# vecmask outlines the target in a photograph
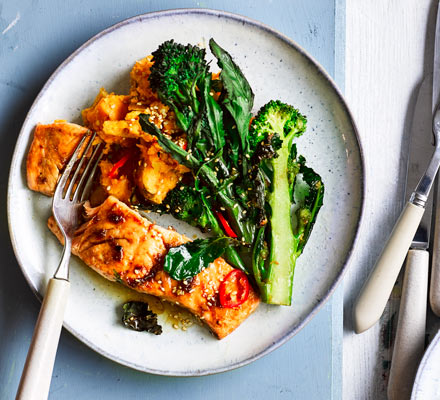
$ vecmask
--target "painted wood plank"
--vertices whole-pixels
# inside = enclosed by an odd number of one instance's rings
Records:
[[[353,303],[376,260],[402,208],[403,200],[407,140],[416,93],[416,89],[424,74],[424,61],[431,50],[425,45],[428,21],[431,26],[436,6],[434,1],[422,0],[415,2],[411,0],[368,1],[354,0],[346,3],[346,97],[357,121],[364,150],[367,173],[366,215],[356,254],[344,282],[345,296],[344,346],[343,359],[343,399],[386,399],[386,388],[392,347],[390,341],[390,329],[395,323],[398,307],[398,296],[393,296],[380,323],[361,335],[354,335],[351,316]]]

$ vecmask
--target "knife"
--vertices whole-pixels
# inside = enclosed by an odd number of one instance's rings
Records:
[[[353,317],[356,333],[360,333],[368,329],[378,321],[382,314],[401,268],[407,252],[411,245],[415,250],[426,251],[428,247],[431,212],[428,205],[428,212],[424,213],[430,191],[440,163],[440,133],[440,112],[437,102],[440,84],[439,69],[440,63],[439,38],[440,22],[437,14],[436,41],[434,59],[433,91],[435,99],[431,106],[427,103],[425,107],[427,111],[426,121],[423,116],[418,123],[424,126],[432,120],[432,130],[436,137],[435,150],[433,154],[431,129],[420,129],[414,125],[415,132],[412,132],[408,176],[407,192],[413,188],[413,184],[420,176],[424,166],[428,165],[426,171],[405,206],[373,270],[363,288],[355,304]],[[436,110],[432,119],[432,110],[435,105]],[[418,228],[421,221],[421,228]]]
[[[432,250],[431,279],[429,293],[429,298],[432,311],[438,316],[440,316],[440,181],[437,177],[434,192],[434,202],[433,219],[434,227],[433,231]],[[440,37],[440,29],[439,12],[438,10],[437,19],[434,54],[433,90],[433,107],[437,104],[439,104],[440,90],[440,40],[436,39]]]
[[[389,400],[409,400],[416,372],[424,350],[428,290],[429,256],[428,250],[430,235],[432,208],[432,195],[425,206],[425,212],[411,244],[406,260],[405,271],[400,302],[398,322],[396,331],[387,392]],[[412,189],[417,184],[417,180],[426,166],[426,155],[432,152],[431,138],[432,134],[430,121],[432,120],[432,77],[428,76],[423,81],[420,87],[416,104],[414,111],[410,136],[408,166],[406,188],[406,201],[410,198]]]

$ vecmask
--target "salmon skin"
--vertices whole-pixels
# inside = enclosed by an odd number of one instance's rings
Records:
[[[40,124],[36,126],[32,143],[28,154],[26,167],[27,171],[27,182],[30,189],[40,192],[48,196],[52,196],[55,190],[58,179],[60,175],[60,171],[64,168],[82,137],[88,132],[88,129],[76,124],[59,121],[46,125]]]
[[[78,228],[72,242],[72,252],[98,273],[112,281],[117,281],[139,292],[146,293],[177,304],[187,309],[205,323],[217,338],[222,339],[237,328],[259,305],[259,296],[251,286],[248,299],[236,308],[224,308],[220,305],[218,293],[220,285],[228,273],[235,269],[220,257],[191,279],[184,281],[178,281],[171,278],[163,268],[163,262],[169,248],[178,246],[190,240],[172,229],[165,229],[149,221],[111,195],[100,206],[93,208],[86,208],[87,221]],[[62,243],[63,237],[53,217],[47,222],[50,229]]]

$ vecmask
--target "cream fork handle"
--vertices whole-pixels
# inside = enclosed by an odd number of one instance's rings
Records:
[[[363,288],[354,308],[354,323],[356,333],[360,333],[368,329],[372,326],[380,319],[399,273],[424,212],[424,208],[408,202],[402,212],[381,255]]]
[[[434,199],[438,199],[433,204],[435,218],[433,226],[433,235],[431,271],[431,277],[429,293],[429,298],[432,311],[438,316],[440,317],[440,200],[440,181],[435,185],[435,190],[436,190]]]
[[[388,386],[388,400],[410,400],[412,389],[418,366],[423,355],[425,340],[429,260],[429,253],[425,250],[409,250],[406,263],[398,321],[391,364],[391,368]]]
[[[51,278],[49,282],[48,286],[40,311],[18,389],[16,399],[19,400],[46,400],[48,396],[54,363],[55,359],[70,287],[70,282],[61,279]]]

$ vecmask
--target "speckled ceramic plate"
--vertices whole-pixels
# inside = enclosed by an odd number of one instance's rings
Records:
[[[305,251],[298,261],[295,274],[293,302],[292,307],[262,306],[231,335],[221,341],[215,340],[204,327],[194,326],[185,331],[173,329],[166,313],[159,315],[165,332],[160,336],[134,332],[123,327],[120,322],[120,306],[126,299],[142,297],[117,284],[106,281],[75,258],[71,263],[71,293],[63,325],[79,339],[101,354],[127,366],[155,374],[193,376],[226,371],[246,364],[275,349],[297,333],[328,299],[338,283],[349,260],[357,234],[363,205],[364,185],[363,161],[355,125],[345,102],[327,73],[302,49],[287,37],[262,24],[243,17],[218,11],[200,10],[173,10],[134,17],[107,29],[90,40],[74,53],[55,71],[38,96],[27,116],[18,139],[10,173],[8,200],[8,211],[11,237],[17,258],[27,280],[34,291],[41,295],[59,260],[62,249],[46,227],[46,222],[50,212],[51,199],[27,189],[25,177],[25,159],[36,123],[49,123],[58,118],[80,123],[80,110],[90,105],[101,87],[117,93],[128,93],[129,72],[135,61],[154,51],[160,43],[172,37],[179,42],[203,45],[212,37],[232,55],[248,79],[255,93],[255,110],[272,98],[277,98],[297,106],[308,118],[308,131],[299,140],[298,147],[313,168],[321,174],[326,186],[325,202]],[[192,235],[187,228],[179,224],[177,230]]]
[[[426,351],[418,369],[412,392],[411,400],[419,400],[440,399],[440,371],[439,367],[440,363],[440,331],[434,338]]]

